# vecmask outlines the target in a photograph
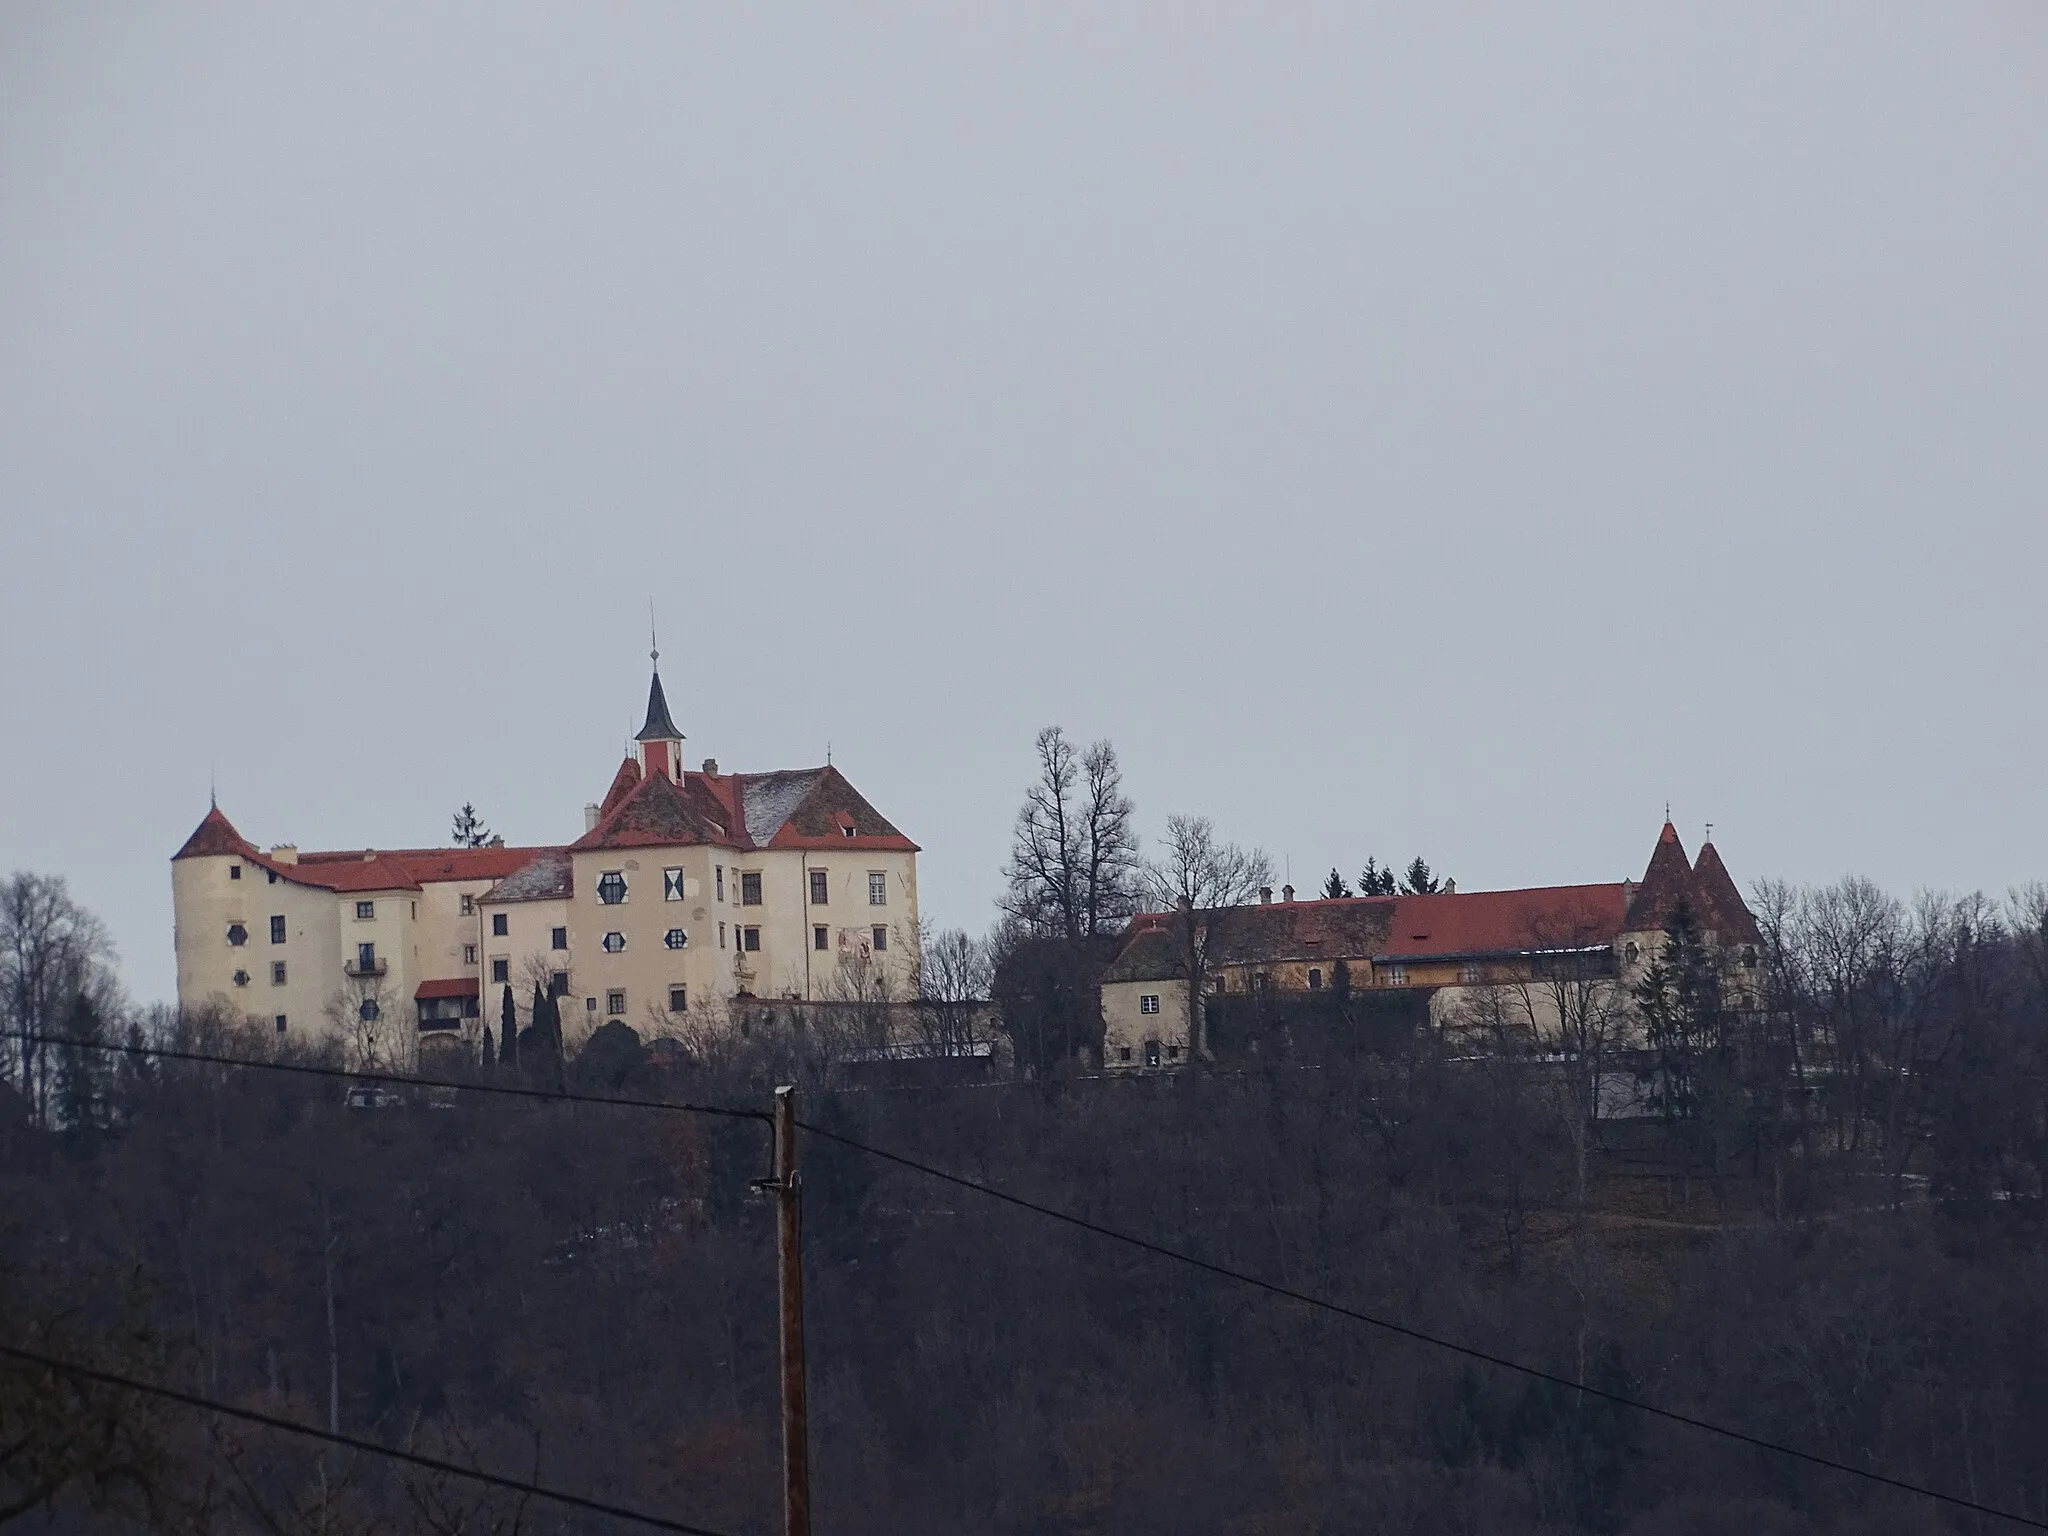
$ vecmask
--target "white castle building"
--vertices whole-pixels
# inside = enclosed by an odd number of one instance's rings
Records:
[[[837,1000],[914,996],[919,962],[916,845],[872,807],[835,767],[723,774],[714,759],[688,771],[657,670],[651,680],[646,722],[601,801],[586,807],[583,835],[563,845],[301,851],[288,843],[259,850],[214,805],[172,859],[179,1003],[189,1009],[218,1006],[291,1036],[342,1036],[364,1057],[403,1063],[425,1047],[474,1041],[500,1014],[508,989],[525,1024],[536,984],[557,999],[570,1037],[616,1018],[647,1034],[722,1022],[734,998]]]

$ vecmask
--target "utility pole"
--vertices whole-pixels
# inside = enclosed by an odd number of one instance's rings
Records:
[[[778,1209],[778,1272],[780,1296],[780,1345],[782,1420],[785,1484],[785,1536],[811,1536],[808,1458],[807,1392],[802,1281],[800,1182],[797,1157],[795,1091],[790,1085],[775,1089],[773,1121],[773,1176],[766,1184],[776,1197]]]

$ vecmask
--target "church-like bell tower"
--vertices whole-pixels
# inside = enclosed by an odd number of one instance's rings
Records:
[[[674,782],[680,781],[683,771],[682,743],[685,737],[672,720],[658,671],[659,648],[651,645],[650,660],[654,664],[645,723],[635,738],[639,745],[640,764],[643,774],[650,776],[658,774]]]

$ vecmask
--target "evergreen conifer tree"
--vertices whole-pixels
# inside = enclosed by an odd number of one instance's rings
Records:
[[[1396,880],[1391,867],[1381,867],[1374,858],[1369,857],[1360,877],[1358,894],[1362,896],[1390,896],[1397,893]]]
[[[1337,869],[1333,866],[1326,880],[1322,893],[1324,899],[1338,899],[1351,896],[1352,892]]]
[[[497,1062],[493,1030],[487,1025],[483,1031],[481,1058],[481,1066],[484,1076],[494,1075]]]
[[[507,1069],[516,1070],[520,1063],[520,1058],[516,1009],[512,990],[509,984],[503,988],[501,1008],[500,1060]]]
[[[494,835],[484,823],[472,803],[465,802],[453,818],[451,833],[453,844],[458,847],[475,848],[486,846]]]
[[[1424,859],[1418,854],[1407,868],[1400,888],[1405,894],[1416,895],[1436,894],[1440,888],[1440,883]]]

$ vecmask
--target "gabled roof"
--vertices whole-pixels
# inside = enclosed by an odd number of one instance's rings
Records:
[[[1623,885],[1616,883],[1395,897],[1393,917],[1381,957],[1405,961],[1516,955],[1595,948],[1610,944],[1620,930],[1626,905]]]
[[[1101,976],[1101,983],[1160,981],[1181,978],[1186,974],[1179,946],[1170,932],[1160,926],[1134,928],[1127,942]]]
[[[747,833],[755,847],[843,849],[917,852],[917,846],[890,823],[831,765],[822,768],[737,776]]]
[[[642,775],[640,765],[635,758],[628,756],[622,762],[600,805],[600,819],[611,813],[640,782]]]
[[[1693,869],[1694,899],[1701,927],[1715,935],[1718,943],[1724,945],[1761,943],[1761,933],[1754,916],[1747,907],[1713,844],[1703,843]]]
[[[481,895],[477,901],[486,905],[568,898],[573,893],[573,862],[566,848],[541,850],[522,865]]]
[[[1641,933],[1663,930],[1680,904],[1694,902],[1691,867],[1675,827],[1667,819],[1662,828],[1644,877],[1629,903],[1625,917],[1625,931]]]
[[[657,670],[652,677],[646,719],[635,739],[640,742],[682,740],[684,735],[673,723]]]
[[[679,785],[658,773],[642,779],[602,815],[598,824],[569,847],[575,851],[615,848],[700,845],[743,846],[724,824],[724,805],[700,783]]]
[[[501,879],[548,850],[506,847],[312,851],[288,861],[263,852],[241,836],[217,806],[210,811],[172,859],[232,854],[292,884],[342,893],[413,891],[435,882]]]

